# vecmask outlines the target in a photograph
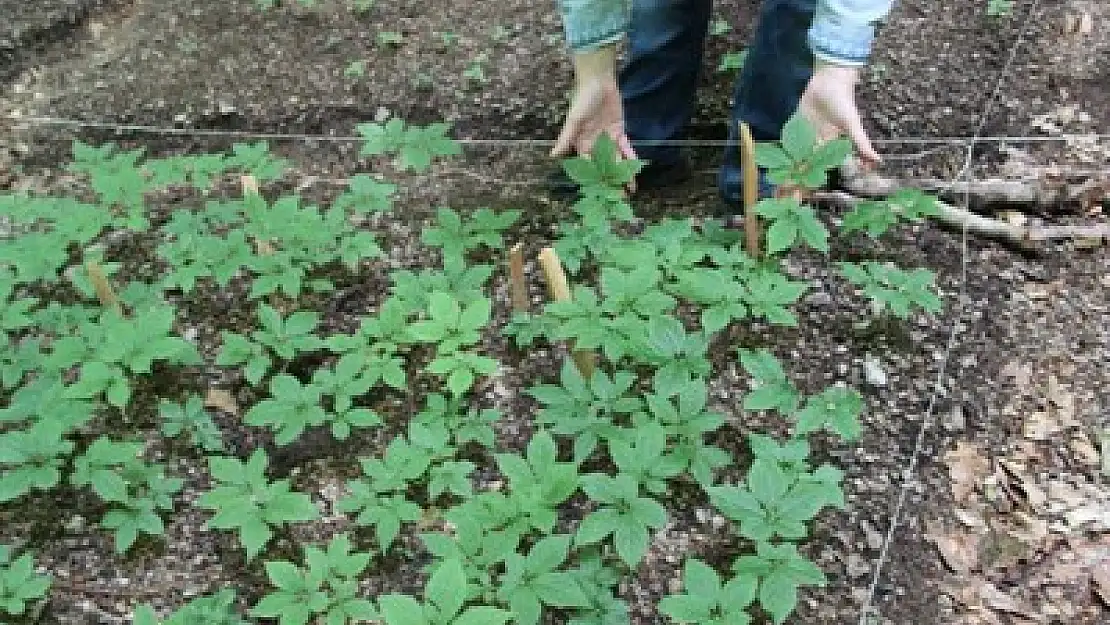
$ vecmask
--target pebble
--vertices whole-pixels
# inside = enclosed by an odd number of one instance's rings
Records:
[[[888,385],[888,378],[886,373],[879,361],[873,356],[868,353],[863,362],[863,368],[866,380],[870,385],[878,387],[884,387]]]

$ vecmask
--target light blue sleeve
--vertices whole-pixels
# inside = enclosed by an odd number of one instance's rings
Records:
[[[559,0],[567,43],[574,52],[582,52],[592,50],[607,44],[615,43],[623,37],[628,29],[630,16],[630,0]]]
[[[809,44],[815,56],[819,59],[843,65],[862,65],[866,63],[870,54],[875,35],[876,23],[888,15],[895,0],[818,0],[813,23],[808,35]]]

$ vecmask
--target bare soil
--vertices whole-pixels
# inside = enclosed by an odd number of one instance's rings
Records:
[[[823,515],[805,550],[828,573],[829,587],[806,590],[795,623],[1029,623],[1096,624],[1110,622],[1110,611],[1098,596],[1090,571],[1110,561],[1106,524],[1070,525],[1068,512],[1085,501],[1107,502],[1106,477],[1098,473],[1098,438],[1110,425],[1110,258],[1105,248],[1063,244],[1033,256],[932,226],[919,226],[877,244],[837,244],[830,259],[877,258],[935,270],[948,306],[943,314],[889,327],[859,327],[867,311],[820,257],[798,256],[791,270],[819,282],[801,307],[798,331],[749,326],[730,339],[772,347],[805,392],[842,379],[862,390],[867,402],[863,439],[855,446],[824,446],[822,454],[846,470],[847,511]],[[355,124],[391,115],[416,123],[449,119],[460,138],[549,139],[558,129],[569,76],[553,3],[409,1],[383,2],[361,17],[333,0],[306,9],[290,2],[264,13],[247,0],[193,1],[0,0],[0,113],[199,129],[351,136]],[[904,0],[885,26],[861,94],[869,128],[883,143],[893,174],[952,177],[964,162],[962,150],[898,143],[903,138],[984,135],[1058,137],[1110,130],[1110,9],[1095,0],[1041,0],[1027,31],[1020,31],[1035,2],[1020,0],[1009,18],[988,18],[982,1]],[[166,608],[229,583],[254,602],[266,584],[257,567],[245,567],[225,536],[201,529],[206,516],[187,504],[207,488],[204,465],[194,454],[151,441],[188,482],[178,514],[168,525],[166,537],[127,557],[114,557],[108,537],[91,527],[95,507],[64,492],[27,509],[0,508],[0,543],[30,541],[57,582],[39,623],[122,624],[139,601]],[[405,177],[399,211],[381,227],[391,267],[424,267],[435,260],[419,244],[419,231],[436,206],[522,208],[528,217],[514,232],[533,258],[567,208],[545,196],[538,182],[552,166],[541,144],[468,145],[465,155],[425,176]],[[145,147],[152,155],[224,149],[233,139],[37,126],[0,118],[0,189],[58,189],[73,183],[62,170],[74,138]],[[651,606],[674,588],[682,560],[691,554],[722,564],[732,555],[706,502],[672,502],[672,523],[656,536],[646,562],[622,590],[640,623],[662,623]],[[985,142],[973,155],[979,175],[1106,174],[1110,150],[1107,140]],[[315,201],[333,198],[347,177],[368,167],[355,142],[271,140],[275,150],[293,161],[297,169],[271,190],[296,189]],[[518,446],[536,408],[519,394],[538,377],[554,374],[559,350],[519,351],[495,336],[486,345],[512,372],[476,400],[510,414],[499,433],[506,448]],[[745,45],[757,1],[721,1],[715,12],[735,25],[730,35],[712,38],[692,138],[723,138],[732,77],[712,71],[722,53]],[[381,441],[367,440],[343,448],[305,446],[279,461],[318,501],[332,501],[357,456]],[[717,209],[711,173],[718,156],[715,147],[692,153],[702,173],[687,185],[638,198],[640,216],[709,215]],[[714,405],[730,418],[722,445],[742,454],[746,432],[781,431],[785,425],[739,408],[747,381],[733,362],[713,381]],[[365,592],[412,591],[420,585],[421,543],[408,532],[399,551],[368,578]],[[188,308],[202,338],[245,320],[227,317],[226,294],[213,293]],[[342,301],[326,302],[336,327],[380,302],[381,289],[350,285]],[[905,504],[871,598],[871,580],[901,490]],[[221,424],[242,452],[264,443],[227,418]],[[180,384],[198,390],[216,384],[246,394],[234,381],[199,375]],[[1032,215],[1032,219],[1103,220],[1104,203],[1081,215]],[[875,360],[888,379],[880,386],[865,376],[865,360]],[[508,308],[503,276],[494,277],[501,324]],[[462,75],[484,53],[486,83]],[[968,468],[949,452],[962,449],[988,462]],[[305,529],[307,539],[345,526],[334,520]],[[385,30],[403,34],[400,45],[378,43]],[[344,75],[354,61],[366,63],[363,76]],[[542,297],[539,274],[529,265],[537,301]],[[389,397],[399,414],[411,398]]]

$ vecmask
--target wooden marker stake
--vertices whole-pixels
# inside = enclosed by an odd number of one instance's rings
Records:
[[[755,143],[747,123],[740,121],[739,126],[741,161],[743,169],[743,197],[745,225],[746,251],[751,258],[758,259],[761,255],[760,245],[761,235],[761,228],[758,216],[756,212],[756,205],[759,200],[759,184],[758,169],[755,157]]]
[[[260,196],[260,189],[257,180],[254,176],[248,174],[240,176],[241,187],[244,198],[251,196]],[[254,241],[256,254],[262,256],[266,256],[274,254],[276,250],[270,241],[262,239],[255,239]]]
[[[96,261],[89,261],[86,266],[93,287],[102,306],[109,308],[121,316],[123,316],[123,311],[122,306],[118,297],[112,288],[110,283],[101,266]]]
[[[568,301],[572,299],[568,281],[556,252],[551,247],[546,247],[539,253],[539,260],[547,282],[550,296],[557,301]],[[572,357],[581,374],[587,381],[591,379],[596,366],[596,355],[589,351],[574,349],[572,344]]]
[[[513,311],[520,313],[526,313],[529,309],[529,299],[525,277],[523,249],[521,244],[517,243],[509,250],[509,260],[510,293]]]

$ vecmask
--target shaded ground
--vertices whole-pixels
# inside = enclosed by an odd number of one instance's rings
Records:
[[[360,17],[324,0],[314,10],[287,6],[262,14],[251,2],[143,0],[127,3],[0,0],[0,14],[14,16],[0,29],[0,78],[11,79],[0,101],[3,112],[156,125],[348,135],[357,123],[390,113],[414,122],[451,119],[460,136],[487,138],[551,137],[557,127],[568,76],[555,15],[533,3],[393,2]],[[969,242],[966,293],[959,329],[898,530],[875,592],[873,623],[1104,623],[1110,614],[1094,595],[1089,575],[1063,576],[1056,565],[1095,552],[1108,527],[1067,525],[1068,511],[1049,504],[1064,499],[1057,481],[1107,494],[1082,440],[1094,446],[1110,405],[1110,258],[1105,250],[1063,246],[1031,259],[974,238]],[[847,470],[848,511],[825,516],[807,549],[830,576],[829,588],[806,592],[798,623],[853,623],[859,619],[876,559],[927,409],[954,318],[963,251],[959,235],[922,227],[874,249],[834,249],[833,260],[863,255],[936,269],[949,303],[946,313],[888,334],[857,330],[853,296],[814,258],[798,258],[796,274],[823,280],[801,309],[802,329],[792,333],[751,327],[744,336],[772,343],[806,391],[840,378],[864,390],[869,405],[860,446],[825,450]],[[1002,67],[1011,55],[1031,2],[1018,2],[1013,18],[989,19],[978,2],[903,1],[884,30],[862,96],[875,137],[966,136],[975,132]],[[194,510],[172,520],[164,550],[116,559],[103,535],[81,531],[84,520],[66,519],[43,535],[42,560],[60,578],[43,623],[114,623],[139,599],[169,606],[222,582],[259,585],[215,547],[224,539],[200,529],[205,517]],[[1106,4],[1044,0],[983,130],[989,136],[1105,132],[1110,126],[1110,42]],[[412,240],[435,205],[522,207],[531,217],[516,233],[534,252],[565,209],[538,195],[534,184],[549,167],[541,146],[475,147],[430,177],[406,180],[403,215],[388,230],[396,267],[428,262]],[[712,560],[725,550],[705,509],[671,509],[676,522],[657,537],[637,584],[623,591],[647,623],[650,605],[669,590],[684,557],[691,552]],[[0,138],[0,184],[56,189],[72,133],[18,129]],[[1056,167],[1106,170],[1107,142],[992,144],[977,154],[976,168],[993,173]],[[322,200],[334,196],[344,178],[364,167],[354,144],[279,142],[274,147],[301,167],[286,183]],[[688,186],[641,199],[644,216],[711,213],[716,202],[707,173]],[[738,409],[744,375],[728,369],[715,382],[717,408],[728,414],[734,435],[781,427]],[[692,132],[697,137],[721,137],[731,77],[709,72]],[[746,39],[756,2],[722,2],[716,11],[735,25],[731,35],[713,38],[707,68]],[[227,141],[109,134],[80,134],[85,140],[118,138],[156,153],[221,149]],[[553,366],[555,354],[506,352],[504,358],[521,376],[503,381],[512,393]],[[949,149],[931,157],[892,162],[890,168],[925,175],[953,175],[961,154]],[[1000,459],[1018,464],[1025,486],[1053,493],[1042,502],[1017,502],[999,484]],[[412,590],[416,577],[401,562],[370,579],[367,591]],[[328,461],[309,465],[298,479],[325,499],[339,483]],[[954,449],[971,449],[991,463],[970,468],[970,493],[952,473]],[[1021,515],[1056,524],[1000,549],[998,538],[1020,524]],[[1062,425],[1045,438],[1031,437],[1026,421],[1041,412]],[[874,357],[889,378],[885,387],[866,383],[862,361]],[[174,468],[190,475],[185,500],[206,488],[195,462]],[[953,564],[952,541],[963,551],[1015,554]],[[29,530],[6,517],[0,543]],[[462,76],[484,54],[485,83]],[[999,609],[1002,598],[980,590],[986,582],[1016,603]],[[379,32],[401,32],[401,44],[379,44]],[[702,167],[711,169],[716,155],[710,150],[695,154]],[[381,294],[366,292],[356,309],[370,308]],[[365,61],[364,76],[343,75],[356,61]],[[888,146],[891,152],[916,152],[920,146]],[[482,401],[513,404],[494,392]]]

